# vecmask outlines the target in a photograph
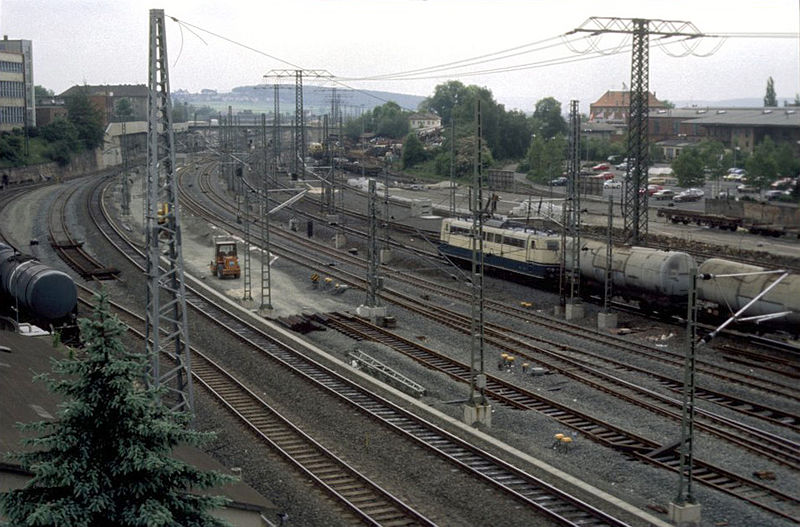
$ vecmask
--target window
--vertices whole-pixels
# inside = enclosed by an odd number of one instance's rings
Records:
[[[546,242],[546,246],[547,250],[557,251],[559,249],[559,245],[558,241],[553,240],[549,240]]]
[[[16,98],[20,99],[24,98],[24,83],[20,82],[8,81],[0,81],[0,97]]]
[[[4,106],[0,108],[0,123],[24,123],[24,111],[23,107],[12,107]]]
[[[515,247],[525,248],[524,247],[524,240],[520,239],[512,238],[508,237],[504,237],[503,240],[504,245]]]
[[[22,63],[20,62],[0,61],[0,71],[4,72],[19,73],[23,73]]]

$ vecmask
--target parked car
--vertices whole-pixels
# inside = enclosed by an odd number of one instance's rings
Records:
[[[795,178],[786,177],[777,180],[771,183],[770,188],[778,190],[786,190],[790,189],[794,187],[796,183]]]
[[[697,201],[701,199],[704,195],[704,191],[701,189],[695,188],[691,188],[686,190],[679,193],[673,197],[673,201],[678,202],[686,202]]]
[[[566,186],[568,181],[568,178],[564,176],[560,176],[550,181],[551,186]]]
[[[604,190],[605,189],[620,189],[622,186],[622,182],[618,180],[612,179],[609,180],[606,180],[603,185]]]
[[[615,178],[615,174],[611,172],[604,172],[590,177],[593,179],[611,180]]]
[[[613,164],[615,164],[619,162],[623,159],[621,155],[612,155],[607,158],[607,162]]]
[[[663,190],[663,186],[656,184],[649,184],[647,187],[647,192],[649,196],[653,195],[657,192],[661,190]]]
[[[592,167],[593,172],[594,171],[603,171],[610,170],[612,166],[608,163],[600,163]]]
[[[765,199],[769,201],[779,199],[783,196],[787,196],[791,194],[791,192],[787,190],[767,190],[764,195]]]
[[[742,193],[758,193],[759,189],[753,185],[741,184],[737,186],[737,192]]]
[[[652,194],[652,200],[669,200],[673,199],[676,195],[676,191],[669,189],[662,189],[657,191]]]

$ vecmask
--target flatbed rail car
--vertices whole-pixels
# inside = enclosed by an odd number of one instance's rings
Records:
[[[657,217],[663,217],[674,224],[681,223],[685,224],[694,223],[698,225],[705,225],[726,230],[735,231],[741,226],[743,226],[744,220],[740,218],[735,218],[714,214],[708,214],[703,212],[687,210],[660,208],[657,211]]]
[[[680,223],[686,224],[693,223],[697,225],[706,226],[723,230],[735,231],[740,228],[746,229],[752,234],[777,237],[787,235],[800,237],[800,226],[786,226],[760,222],[747,218],[739,218],[696,211],[675,209],[659,208],[657,212],[657,217],[662,217],[675,224]]]

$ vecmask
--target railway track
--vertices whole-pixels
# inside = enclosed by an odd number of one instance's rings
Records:
[[[486,301],[485,307],[506,317],[513,317],[525,324],[535,323],[556,331],[565,331],[590,343],[619,347],[643,357],[670,365],[681,371],[683,367],[684,357],[676,353],[620,339],[611,335],[590,331],[580,326],[540,315],[495,301]],[[696,396],[773,424],[800,430],[800,417],[765,405],[709,389],[699,389]],[[599,353],[564,345],[554,341],[494,325],[494,335],[510,334],[527,342],[532,340],[548,346],[557,351],[579,352],[591,360],[602,361],[615,370],[632,372],[653,377],[660,383],[673,391],[681,391],[683,383],[681,379],[658,375],[648,369],[635,367],[628,362],[614,361]],[[697,371],[730,382],[734,382],[773,394],[800,401],[800,393],[791,385],[781,385],[773,379],[763,379],[722,368],[707,361],[698,360]],[[364,260],[276,230],[276,235],[315,254],[326,254],[340,262],[346,262],[362,270],[367,265]],[[469,302],[469,295],[464,291],[432,282],[407,273],[388,270],[390,276],[410,285],[464,301]],[[418,300],[397,291],[386,288],[383,292],[384,298],[426,315],[430,315],[429,311],[421,310],[412,306]],[[354,286],[364,288],[365,281],[356,274],[345,275],[329,268],[327,272]],[[437,318],[447,324],[452,320],[462,317],[461,328],[467,325],[462,316],[454,311],[440,309]],[[188,196],[183,196],[192,210],[197,214],[207,214],[206,210]],[[284,252],[283,257],[291,259],[301,265],[309,265],[309,258],[299,258],[292,252]],[[200,184],[207,197],[213,195],[213,190],[206,185]],[[236,232],[237,225],[231,222],[225,222],[226,227]],[[534,352],[550,351],[537,346],[535,349],[526,344]],[[546,367],[557,368],[550,363]],[[576,366],[570,365],[569,371]]]
[[[485,300],[485,309],[507,317],[512,317],[525,325],[534,324],[581,339],[593,347],[599,344],[620,348],[644,358],[672,366],[681,371],[685,360],[683,354],[634,342],[596,331],[562,320],[555,319],[535,312],[492,300]],[[764,378],[751,374],[744,374],[713,361],[701,359],[697,360],[697,372],[717,378],[728,383],[732,382],[749,388],[784,397],[800,402],[800,392],[796,390],[794,379],[787,383],[782,383],[773,378]],[[315,256],[328,255],[337,265],[346,263],[359,270],[366,269],[366,260],[276,229],[275,237],[302,248]],[[389,277],[416,288],[466,302],[470,302],[469,292],[427,280],[411,273],[403,272],[384,266],[382,270]],[[215,221],[222,222],[229,231],[241,234],[241,227],[234,220],[222,197],[218,196],[210,184],[201,177],[199,185],[204,195],[215,203],[217,208]],[[358,275],[344,276],[332,269],[329,263],[314,258],[303,261],[297,260],[293,253],[284,251],[281,256],[306,266],[316,261],[318,271],[337,276],[340,281],[363,289],[366,282]],[[708,399],[735,409],[744,409],[761,406],[755,403],[715,392]],[[207,208],[184,191],[181,196],[185,204],[199,216],[207,215]],[[526,333],[525,337],[559,349],[565,349],[564,344]],[[682,385],[682,379],[662,377],[658,380],[669,386]],[[580,351],[596,360],[605,360],[603,356],[585,349],[577,350],[570,346],[571,351]],[[784,418],[780,417],[774,421],[784,423]],[[622,366],[618,363],[611,366],[618,369]],[[761,412],[749,412],[761,417]],[[232,219],[224,219],[227,214]]]
[[[268,335],[258,328],[219,306],[215,299],[206,298],[201,292],[186,286],[186,300],[188,306],[225,330],[251,349],[253,353],[307,379],[309,383],[352,406],[397,434],[456,466],[462,471],[478,478],[495,489],[514,498],[560,525],[577,526],[625,526],[624,522],[559,489],[555,486],[538,479],[487,453],[384,399],[366,390]],[[130,244],[112,224],[101,205],[99,185],[94,191],[95,199],[91,200],[90,212],[99,229],[109,241],[141,268],[144,257],[134,245]]]
[[[109,280],[118,278],[120,271],[113,267],[105,266],[83,249],[83,242],[77,241],[72,234],[68,226],[66,215],[67,204],[78,189],[78,185],[74,184],[68,187],[63,188],[56,198],[49,211],[48,229],[51,246],[55,249],[60,258],[64,261],[84,279],[101,280]]]
[[[538,411],[574,429],[606,446],[640,461],[663,467],[677,472],[680,468],[679,444],[662,445],[614,426],[609,423],[583,413],[489,374],[486,383],[486,392],[489,397],[500,403],[513,408]],[[435,351],[353,316],[336,313],[315,316],[315,320],[338,330],[356,340],[368,340],[381,343],[412,358],[430,368],[441,372],[463,383],[469,383],[471,372],[469,365],[458,362]],[[800,511],[800,498],[789,495],[762,483],[730,472],[694,458],[693,472],[696,480],[782,517],[796,520]],[[790,447],[782,441],[785,455],[792,455],[796,463],[800,455],[800,444]]]
[[[800,446],[759,430],[746,427],[732,420],[706,412],[704,418],[716,422],[716,426],[706,425],[706,430],[779,463],[795,468],[800,468]],[[696,460],[694,470],[706,477],[698,478],[702,482],[717,482],[713,486],[771,512],[786,517],[780,508],[787,503],[797,507],[797,499],[753,480],[736,475],[706,463]],[[799,421],[795,416],[730,397],[724,398],[717,393],[700,391],[701,395],[705,395],[714,402],[730,401],[730,406],[737,406],[742,409],[753,408],[749,413],[758,418],[771,417],[773,423],[791,426]],[[442,309],[435,316],[418,307],[419,302],[397,292],[384,290],[384,297],[426,316],[435,318],[444,324],[464,331],[465,322],[452,322],[461,315]],[[642,396],[659,399],[661,403],[680,408],[679,402],[657,394],[647,393],[642,389],[626,383],[625,389],[634,389],[637,393],[633,395],[624,395],[617,389],[611,391],[608,386],[572,373],[572,376],[591,386],[614,395],[633,404],[643,405]],[[643,454],[646,461],[677,471],[679,467],[679,455],[675,445],[665,446],[653,443],[640,448],[647,453],[658,453],[658,458]],[[668,411],[647,403],[646,408],[680,421],[680,411]],[[567,372],[579,368],[586,373],[587,368],[575,361],[565,366],[558,367],[559,372]],[[507,328],[495,328],[494,336],[498,339],[497,344],[502,350],[503,346],[499,339],[508,332]],[[524,347],[528,344],[516,339],[508,348],[518,355],[520,346]],[[753,488],[770,496],[768,500],[751,499]],[[353,274],[347,280],[354,285],[363,286],[363,280]],[[309,265],[308,256],[296,257],[292,260],[302,265]],[[208,214],[208,210],[194,203],[195,213]],[[738,436],[744,434],[753,438],[744,442]],[[672,389],[682,387],[682,383],[670,380],[674,384]],[[624,444],[629,440],[621,439],[619,444]],[[623,384],[620,380],[614,379],[615,384]],[[740,486],[748,489],[739,492]],[[206,189],[206,195],[210,194],[212,190]],[[732,426],[737,432],[728,431]],[[527,356],[531,360],[539,360],[531,356]],[[607,382],[611,376],[604,375]],[[598,426],[595,420],[591,426]],[[721,430],[722,425],[728,430]],[[536,352],[543,351],[537,347]],[[520,335],[527,339],[527,335]],[[770,500],[778,504],[773,505]]]
[[[202,386],[211,398],[224,407],[272,451],[278,454],[302,473],[317,487],[333,498],[360,522],[368,525],[419,526],[434,526],[434,523],[370,480],[328,449],[305,433],[288,419],[261,399],[257,394],[210,358],[196,349],[191,347],[192,376],[196,384]],[[114,302],[108,302],[114,312],[128,328],[129,333],[144,341],[145,321],[142,317]],[[88,307],[92,306],[92,291],[84,286],[79,286],[81,302]]]

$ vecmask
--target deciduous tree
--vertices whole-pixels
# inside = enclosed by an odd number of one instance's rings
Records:
[[[778,107],[776,95],[774,87],[774,79],[770,76],[767,81],[765,97],[764,98],[764,107]]]
[[[552,138],[560,134],[566,135],[567,131],[567,124],[561,113],[561,104],[554,97],[547,97],[537,101],[533,116],[534,133],[546,139]]]
[[[686,148],[672,161],[671,166],[680,186],[685,187],[698,186],[703,184],[704,180],[704,172],[703,174],[704,165],[703,158],[698,148]]]
[[[412,132],[407,135],[403,145],[402,154],[402,161],[403,167],[407,168],[422,162],[426,160],[426,154],[423,146],[416,134]]]
[[[776,159],[776,149],[775,144],[769,136],[766,136],[762,142],[755,146],[752,154],[745,163],[748,183],[753,185],[760,189],[766,187],[777,178],[778,171],[778,167]]]
[[[564,161],[566,157],[567,139],[562,135],[557,135],[552,138],[545,138],[538,134],[533,139],[527,153],[527,161],[530,168],[530,173],[534,179],[541,182],[548,181],[561,175],[564,169]]]
[[[75,94],[67,100],[68,118],[76,128],[79,137],[85,147],[90,150],[102,146],[104,141],[103,117],[101,111],[92,104],[89,98],[87,88],[82,88],[77,90]]]

